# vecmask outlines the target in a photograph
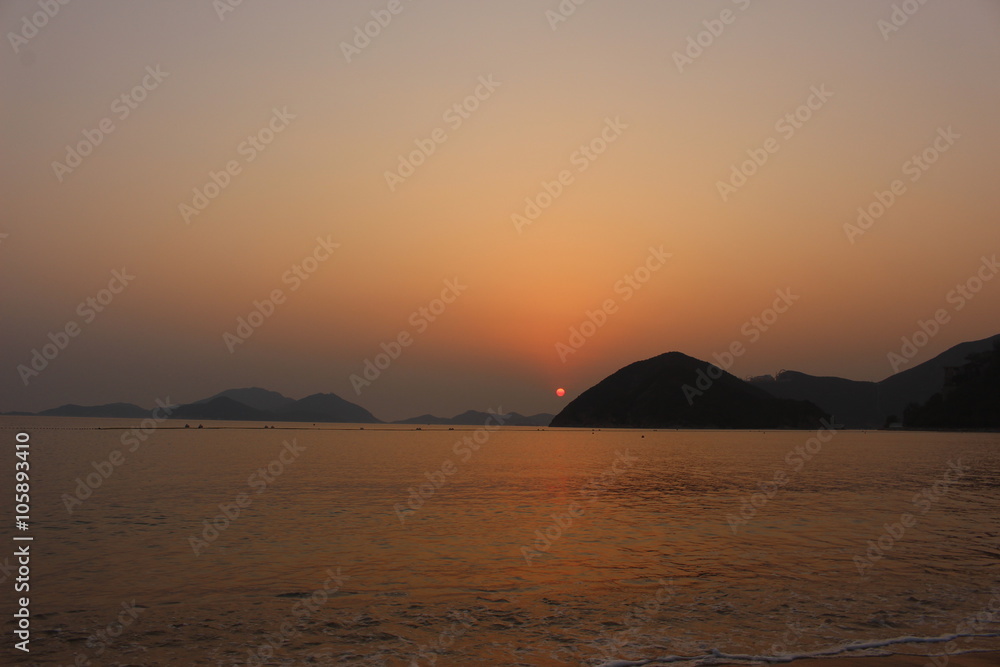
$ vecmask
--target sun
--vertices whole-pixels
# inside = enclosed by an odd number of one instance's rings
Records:
[[[564,388],[558,388],[555,392],[557,396],[562,397],[563,397],[566,393]]]

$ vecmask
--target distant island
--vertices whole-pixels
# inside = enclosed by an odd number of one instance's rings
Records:
[[[440,425],[483,425],[491,415],[486,412],[470,410],[450,418],[443,418],[428,414],[394,422],[384,422],[362,407],[332,393],[315,394],[296,400],[276,392],[260,388],[243,388],[227,390],[198,401],[180,405],[158,406],[157,414],[166,414],[168,419],[194,421],[304,422],[323,423]],[[90,418],[113,418],[140,419],[150,417],[153,411],[130,403],[114,403],[95,406],[69,404],[35,413],[4,413],[9,415]],[[527,416],[512,412],[505,415],[504,424],[510,426],[547,426],[553,415],[545,413]]]
[[[813,429],[826,419],[849,429],[895,428],[991,430],[1000,428],[1000,334],[990,338],[960,344],[919,365],[876,382],[814,376],[792,370],[741,380],[712,364],[674,351],[623,367],[577,397],[557,415],[543,413],[527,416],[514,412],[506,414],[505,425],[531,427],[785,429]],[[204,399],[183,405],[160,406],[158,414],[169,412],[168,419],[195,421],[225,420],[232,421],[474,426],[486,423],[490,413],[471,410],[449,418],[427,414],[393,422],[383,422],[367,410],[332,393],[314,394],[298,400],[259,387],[227,390]],[[66,405],[36,413],[10,412],[6,415],[141,419],[151,416],[153,411],[130,403],[114,403],[96,406]]]

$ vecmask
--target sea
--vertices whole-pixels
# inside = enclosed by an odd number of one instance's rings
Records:
[[[880,431],[715,431],[501,428],[492,425],[446,427],[232,423],[0,417],[5,479],[0,522],[4,641],[0,663],[21,665],[614,665],[776,664],[800,657],[951,654],[1000,649],[1000,434]],[[28,491],[27,506],[17,506],[11,491]]]

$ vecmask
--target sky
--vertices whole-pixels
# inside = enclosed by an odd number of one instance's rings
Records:
[[[359,2],[76,2],[5,0],[1,1],[0,100],[0,411],[36,410],[64,404],[190,402],[232,387],[260,386],[294,397],[333,391],[387,420],[494,407],[528,413],[559,411],[569,400],[627,363],[675,350],[716,363],[740,377],[790,370],[876,381],[961,343],[1000,333],[1000,303],[997,162],[1000,151],[1000,1],[914,2],[873,0],[545,1],[382,0]]]

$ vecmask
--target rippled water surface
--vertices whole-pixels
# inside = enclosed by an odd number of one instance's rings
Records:
[[[769,657],[841,649],[850,643],[957,635],[961,650],[1000,647],[999,631],[1000,570],[1000,435],[841,431],[810,442],[811,432],[742,432],[428,429],[159,429],[143,441],[122,439],[127,422],[1,418],[9,471],[16,425],[32,434],[32,653],[16,658],[20,664],[129,664],[590,665],[677,655],[725,663],[712,652]],[[88,476],[117,449],[120,463],[82,503]],[[857,654],[938,651],[940,645],[911,642],[853,651]],[[3,525],[11,525],[10,504],[3,504]],[[962,625],[979,613],[979,626]]]

